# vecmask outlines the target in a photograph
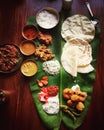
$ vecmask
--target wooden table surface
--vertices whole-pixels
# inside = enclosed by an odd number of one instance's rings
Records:
[[[16,72],[9,74],[0,74],[0,88],[9,92],[9,101],[4,107],[0,106],[0,130],[47,130],[47,129],[42,122],[39,117],[35,107],[33,101],[31,93],[29,86],[30,79],[28,79],[21,74],[20,70],[19,68]],[[27,17],[33,15],[42,7],[46,6],[50,6],[56,8],[59,12],[61,9],[62,1],[60,0],[1,0],[0,3],[0,44],[3,43],[14,43],[17,45],[19,45],[22,39],[21,31],[26,22]],[[95,15],[100,19],[100,23],[101,31],[99,38],[100,38],[99,51],[97,60],[96,73],[96,78],[93,91],[91,103],[87,114],[83,123],[78,129],[79,130],[99,130],[104,129],[104,120],[103,122],[104,116],[104,63],[104,0],[89,0],[90,3],[94,14]],[[84,3],[84,0],[73,0],[72,11],[72,12],[81,14],[89,16],[89,13]],[[60,129],[61,130],[69,130],[64,125],[62,122]]]

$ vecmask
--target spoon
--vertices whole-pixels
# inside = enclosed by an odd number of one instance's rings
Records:
[[[91,16],[92,21],[91,19],[91,22],[95,25],[93,26],[97,26],[98,22],[99,23],[98,19],[95,19],[92,11],[90,6],[89,2],[85,1],[87,2],[85,2],[88,10]]]

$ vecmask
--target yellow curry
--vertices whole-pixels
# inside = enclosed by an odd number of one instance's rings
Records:
[[[35,62],[31,61],[27,61],[23,63],[21,67],[21,72],[26,76],[33,76],[35,73],[36,75],[36,73],[38,69],[37,64]]]

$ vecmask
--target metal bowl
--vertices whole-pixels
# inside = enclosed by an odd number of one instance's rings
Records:
[[[24,61],[21,66],[21,72],[24,76],[29,77],[33,76],[37,73],[38,69],[37,63],[31,59],[28,59]]]
[[[26,41],[22,41],[20,45],[20,50],[22,54],[26,56],[30,56],[30,55],[34,54],[35,50],[36,50],[36,46],[34,42],[35,41],[29,40],[24,40]]]
[[[57,10],[53,8],[49,7],[44,7],[46,8],[43,8],[37,12],[36,17],[36,21],[39,26],[44,29],[52,29],[53,28],[58,24],[59,20],[59,14]]]
[[[38,30],[37,30],[36,26],[32,25],[25,25],[23,28],[22,32],[22,36],[27,40],[32,40],[36,38],[38,34]]]

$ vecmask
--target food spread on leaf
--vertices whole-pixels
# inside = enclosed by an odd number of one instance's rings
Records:
[[[58,127],[59,130],[60,121],[62,120],[69,128],[70,128],[74,129],[80,126],[88,109],[88,106],[90,102],[89,98],[92,91],[92,81],[91,76],[95,74],[95,63],[92,63],[94,59],[93,58],[93,53],[96,52],[96,48],[92,45],[95,35],[95,28],[91,22],[86,16],[80,15],[74,15],[67,18],[63,21],[62,26],[58,25],[60,29],[60,33],[58,29],[47,32],[49,33],[39,31],[39,35],[37,36],[38,44],[36,45],[36,49],[34,55],[39,66],[38,72],[37,73],[34,77],[31,83],[31,89],[33,93],[32,94],[36,104],[37,109],[41,118],[49,128],[53,129]],[[55,122],[53,121],[57,121],[57,127],[54,127]],[[50,119],[47,122],[46,117]],[[94,48],[95,50],[93,51]]]
[[[91,21],[87,17],[82,15],[77,14],[66,18],[63,23],[59,23],[58,28],[54,29],[47,32],[38,30],[36,37],[33,41],[29,40],[27,43],[23,44],[21,52],[29,53],[29,55],[24,55],[27,56],[32,55],[35,62],[31,60],[24,61],[21,67],[21,72],[26,76],[33,76],[32,82],[30,87],[32,92],[33,98],[35,101],[37,109],[41,117],[46,124],[52,129],[59,129],[61,120],[70,128],[74,129],[81,125],[84,118],[86,111],[88,107],[90,94],[91,93],[92,81],[90,73],[96,74],[94,72],[95,67],[92,64],[93,58],[93,54],[96,49],[93,51],[94,45],[92,49],[92,42],[95,36],[95,28]],[[10,70],[19,63],[18,57],[19,52],[15,45],[6,45],[0,48],[0,71],[6,71]],[[57,17],[52,13],[44,10],[38,14],[38,21],[41,26],[49,29],[51,26],[53,29],[53,25],[57,26],[56,25],[58,21]],[[29,29],[29,38],[27,34],[26,36],[30,39],[30,35],[32,36],[36,35],[31,32],[34,31]],[[45,21],[44,20],[43,16],[46,16]],[[46,116],[49,120],[47,122]],[[34,26],[34,20],[32,24]],[[71,85],[76,83],[76,85]],[[87,81],[86,79],[87,76]]]

